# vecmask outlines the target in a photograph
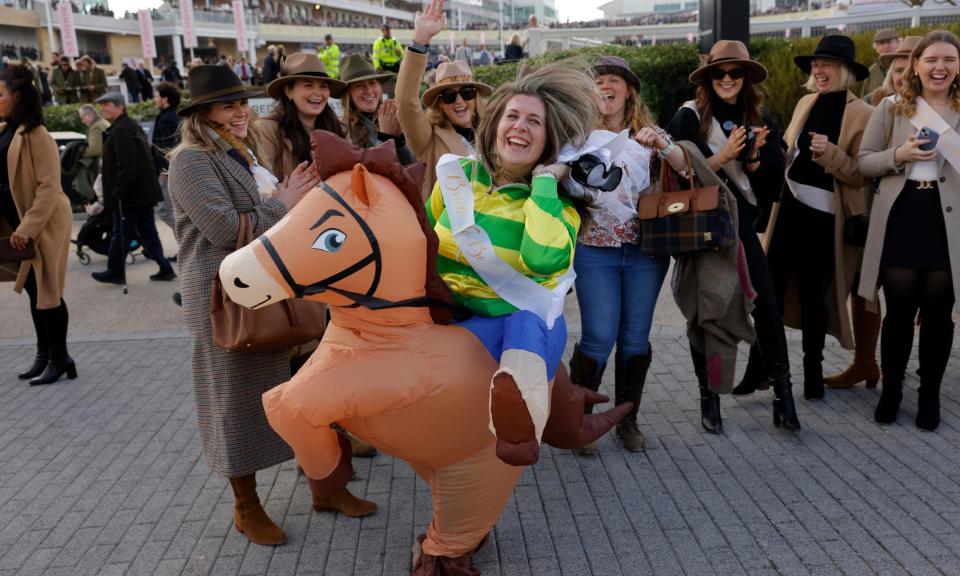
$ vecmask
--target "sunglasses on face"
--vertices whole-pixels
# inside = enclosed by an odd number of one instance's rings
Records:
[[[448,104],[453,104],[456,100],[458,94],[465,101],[469,101],[475,99],[477,94],[476,88],[472,86],[463,86],[459,90],[449,89],[442,91],[439,96],[443,103]]]
[[[722,80],[725,76],[729,76],[733,80],[737,80],[742,79],[745,75],[745,70],[742,68],[734,68],[727,70],[716,68],[711,69],[711,76],[713,80]]]
[[[623,172],[619,166],[612,166],[609,170],[598,157],[587,153],[571,163],[571,177],[581,185],[598,189],[605,192],[609,192],[616,189],[621,181]]]

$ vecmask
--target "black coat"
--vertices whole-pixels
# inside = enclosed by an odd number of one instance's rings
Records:
[[[125,66],[119,75],[119,78],[124,81],[124,82],[127,87],[128,91],[140,93],[140,82],[136,71],[132,67]]]
[[[154,164],[158,174],[168,170],[168,161],[166,157],[167,152],[174,148],[179,142],[178,128],[180,123],[180,119],[175,108],[171,106],[160,112],[155,121],[152,133],[152,152]]]
[[[124,114],[114,121],[110,128],[104,132],[104,139],[102,163],[102,179],[104,200],[107,207],[116,208],[118,199],[122,202],[123,208],[129,208],[154,205],[162,200],[162,194],[154,165],[150,146],[144,132],[136,122]]]
[[[141,88],[141,96],[144,101],[154,98],[153,80],[155,79],[150,71],[144,68],[145,69],[137,69],[137,73]]]
[[[278,66],[272,54],[268,54],[264,60],[262,65],[262,69],[264,84],[268,84],[277,77],[279,71]]]

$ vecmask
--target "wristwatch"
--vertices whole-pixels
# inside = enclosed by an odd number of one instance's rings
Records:
[[[421,44],[414,41],[410,44],[409,48],[415,52],[422,54],[426,54],[429,49],[429,44]]]

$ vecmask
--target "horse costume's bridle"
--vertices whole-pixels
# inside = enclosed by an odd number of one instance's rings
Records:
[[[391,301],[373,296],[379,286],[382,274],[382,259],[379,244],[372,230],[360,216],[342,197],[338,192],[322,181],[319,186],[349,212],[358,224],[365,235],[371,247],[371,253],[350,266],[319,281],[306,285],[299,284],[293,278],[276,249],[264,234],[257,239],[261,242],[289,288],[297,298],[324,293],[328,291],[345,297],[352,301],[346,308],[355,308],[361,306],[374,310],[404,307],[418,307],[439,306],[451,308],[451,304],[426,296],[422,296],[399,301]],[[363,294],[338,288],[332,285],[353,275],[371,264],[375,266],[374,277],[368,290]]]

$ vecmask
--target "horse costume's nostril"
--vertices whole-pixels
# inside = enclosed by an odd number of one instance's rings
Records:
[[[249,288],[249,285],[248,285],[244,283],[238,277],[234,279],[234,285],[238,288]]]

